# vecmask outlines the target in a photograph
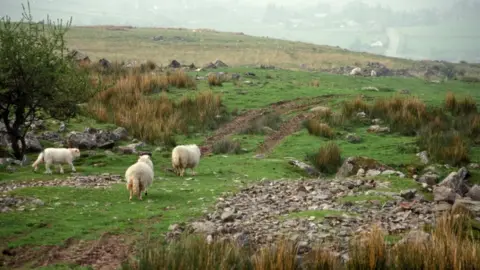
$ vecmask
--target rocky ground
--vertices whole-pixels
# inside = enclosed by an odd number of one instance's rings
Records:
[[[232,237],[244,245],[250,244],[261,245],[269,244],[285,236],[291,240],[299,242],[301,252],[305,252],[314,244],[320,243],[333,249],[343,252],[347,250],[349,239],[354,235],[369,229],[373,223],[378,223],[391,234],[402,233],[412,229],[422,228],[423,224],[431,224],[434,220],[434,203],[426,200],[415,190],[406,190],[399,193],[380,191],[388,188],[388,183],[362,179],[336,179],[332,180],[318,179],[319,180],[299,181],[284,180],[276,181],[266,181],[246,188],[232,197],[219,198],[214,211],[205,215],[205,217],[188,225],[174,224],[170,226],[170,231],[166,236],[174,238],[185,230],[208,234],[212,238]]]
[[[464,168],[452,173],[438,184],[429,185],[428,178],[435,174],[428,169],[422,177],[415,176],[419,183],[419,188],[392,192],[390,181],[374,181],[376,175],[393,175],[398,173],[378,164],[368,163],[372,168],[365,167],[365,160],[354,158],[348,158],[339,171],[338,178],[330,180],[322,179],[303,181],[282,180],[276,181],[265,181],[245,188],[233,196],[219,198],[213,211],[207,213],[200,219],[187,224],[172,224],[166,237],[173,240],[184,232],[205,234],[208,240],[229,238],[236,240],[239,244],[259,247],[270,244],[283,237],[299,243],[299,253],[304,253],[318,243],[340,253],[344,258],[348,258],[348,245],[351,238],[369,230],[373,224],[377,224],[390,235],[399,236],[410,231],[421,230],[425,224],[433,224],[437,216],[461,205],[471,210],[480,222],[480,189],[478,185],[468,185],[468,170]],[[427,200],[419,190],[433,193],[434,200]],[[353,176],[348,176],[356,172]]]
[[[108,187],[123,180],[120,175],[111,175],[107,173],[100,175],[82,176],[78,175],[69,177],[66,179],[56,179],[48,181],[32,181],[26,182],[4,183],[0,184],[0,213],[3,213],[11,211],[23,211],[28,208],[31,210],[44,205],[44,202],[37,198],[19,197],[14,197],[7,195],[8,192],[19,188],[34,187],[57,186],[67,186],[80,188],[84,187],[93,188],[103,188]]]

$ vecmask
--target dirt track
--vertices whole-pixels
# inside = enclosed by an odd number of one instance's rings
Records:
[[[232,121],[218,128],[213,135],[206,139],[204,144],[202,147],[204,154],[211,154],[213,143],[227,136],[232,135],[237,133],[249,126],[251,122],[262,116],[266,112],[273,110],[280,114],[285,114],[303,111],[312,106],[319,105],[327,101],[334,96],[332,95],[326,95],[322,96],[305,98],[298,98],[293,100],[276,102],[264,108],[251,110],[237,117]],[[262,144],[261,143],[258,149],[260,153],[265,153],[269,151],[274,147],[285,137],[299,130],[304,120],[311,116],[311,114],[307,112],[296,115],[291,119],[283,123],[279,130],[269,135]]]

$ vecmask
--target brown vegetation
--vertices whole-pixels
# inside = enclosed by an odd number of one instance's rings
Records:
[[[306,121],[306,127],[309,133],[310,134],[323,137],[330,139],[334,138],[334,132],[331,127],[327,124],[319,122],[314,119],[310,119]]]
[[[418,232],[423,236],[400,242],[392,246],[386,243],[385,236],[380,227],[373,225],[372,230],[358,236],[351,241],[349,255],[350,259],[344,262],[335,254],[330,251],[325,250],[320,246],[314,247],[299,259],[297,255],[299,250],[296,243],[285,240],[278,241],[275,245],[262,247],[258,249],[253,248],[241,247],[234,242],[226,240],[209,243],[202,237],[191,235],[166,245],[156,243],[148,246],[142,251],[139,262],[131,261],[129,265],[125,265],[125,269],[251,269],[260,270],[267,269],[271,270],[322,269],[336,270],[345,269],[386,269],[476,269],[480,262],[480,244],[472,235],[472,219],[469,214],[460,209],[452,213],[448,213],[438,219],[435,227],[427,230],[428,235],[423,232]]]
[[[181,88],[193,87],[191,79],[182,70],[160,76],[154,75],[131,75],[125,76],[116,81],[113,85],[98,93],[88,104],[88,111],[98,120],[111,122],[129,129],[134,136],[147,141],[158,141],[168,144],[173,144],[173,135],[178,131],[188,132],[188,126],[194,126],[200,128],[207,127],[216,121],[216,116],[222,113],[222,104],[220,95],[207,91],[198,92],[194,97],[184,96],[178,103],[167,97],[164,93],[159,96],[147,96],[150,94],[167,90],[169,85]]]
[[[331,141],[325,144],[324,146],[320,147],[317,153],[308,155],[308,158],[316,168],[322,172],[327,173],[333,173],[337,171],[338,167],[340,167],[342,161],[341,158],[341,150],[335,142]]]

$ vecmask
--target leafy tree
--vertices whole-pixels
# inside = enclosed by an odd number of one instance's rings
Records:
[[[89,86],[87,73],[79,69],[67,49],[64,37],[71,24],[71,20],[64,25],[60,19],[55,23],[48,18],[44,23],[37,23],[33,21],[30,10],[30,6],[28,3],[28,14],[23,4],[22,20],[13,23],[8,16],[0,19],[0,113],[1,123],[5,124],[6,133],[10,140],[15,158],[22,159],[26,149],[25,136],[34,121],[43,118],[50,117],[61,120],[65,120],[76,115],[77,110],[77,104],[82,102],[89,98],[94,89]]]

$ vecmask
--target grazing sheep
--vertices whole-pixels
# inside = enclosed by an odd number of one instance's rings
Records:
[[[350,73],[350,75],[354,76],[357,75],[361,75],[361,68],[357,67],[353,69],[352,70]]]
[[[142,191],[145,191],[145,197],[147,194],[147,188],[152,184],[154,176],[153,165],[149,155],[145,154],[140,156],[135,164],[131,165],[126,171],[125,176],[127,182],[126,186],[130,193],[129,201],[131,200],[134,193],[141,201],[142,199]]]
[[[46,170],[45,173],[52,174],[50,167],[51,164],[59,164],[60,171],[63,175],[64,172],[62,164],[69,164],[73,172],[77,172],[73,164],[73,159],[80,157],[80,150],[77,148],[45,148],[39,155],[36,161],[31,166],[34,167],[34,171],[37,171],[39,164],[43,162],[45,163]]]
[[[200,160],[201,154],[200,148],[194,144],[188,145],[180,145],[175,147],[172,151],[172,167],[176,174],[183,177],[186,169],[190,168],[192,172],[192,175],[196,175],[196,171],[195,173],[194,169],[198,165]]]
[[[371,73],[371,77],[376,77],[377,75],[376,71],[374,70],[372,70]]]

